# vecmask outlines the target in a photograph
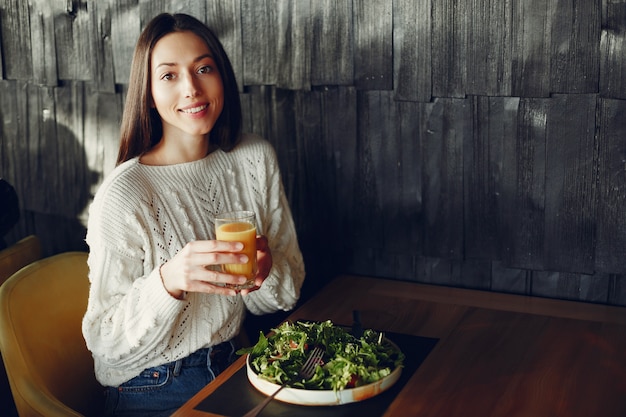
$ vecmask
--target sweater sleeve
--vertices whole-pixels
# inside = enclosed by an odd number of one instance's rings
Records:
[[[269,275],[259,290],[255,291],[244,297],[244,301],[249,311],[256,315],[271,313],[280,310],[288,311],[294,308],[300,296],[300,292],[305,276],[305,269],[289,204],[285,194],[276,156],[272,147],[267,143],[260,155],[264,155],[264,160],[258,161],[258,169],[257,178],[265,180],[265,184],[258,185],[266,188],[266,192],[261,194],[262,205],[257,209],[261,213],[263,232],[267,237],[272,255],[273,265]]]
[[[171,297],[163,287],[158,268],[146,271],[146,265],[153,261],[145,259],[147,254],[142,248],[149,244],[141,223],[144,219],[139,219],[126,191],[121,193],[119,187],[103,186],[90,207],[87,241],[91,251],[88,257],[90,288],[88,309],[84,317],[82,327],[87,346],[94,356],[110,367],[119,369],[130,366],[141,368],[142,364],[149,362],[162,353],[167,347],[178,316],[185,304]]]

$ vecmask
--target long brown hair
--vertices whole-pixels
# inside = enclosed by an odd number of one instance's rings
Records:
[[[152,108],[150,64],[152,51],[156,43],[165,35],[175,32],[189,31],[203,39],[212,53],[221,77],[224,89],[224,108],[209,135],[210,142],[225,151],[229,151],[236,145],[241,128],[241,107],[236,79],[229,59],[220,41],[206,25],[194,17],[184,14],[173,14],[163,13],[152,19],[143,30],[137,42],[132,62],[125,106],[121,126],[121,137],[117,165],[147,151],[160,141],[162,134],[162,122],[156,109]]]

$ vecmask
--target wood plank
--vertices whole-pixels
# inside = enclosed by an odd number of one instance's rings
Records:
[[[184,13],[195,17],[201,21],[206,23],[207,9],[206,1],[200,0],[178,0],[174,2],[166,0],[139,0],[142,28],[154,17],[161,13]]]
[[[90,18],[94,23],[92,26],[93,33],[92,37],[94,44],[94,71],[93,80],[97,89],[104,92],[115,93],[115,68],[113,60],[113,42],[111,34],[112,14],[110,2],[93,2],[89,7]]]
[[[358,141],[357,90],[353,87],[325,88],[322,95],[323,117],[321,121],[323,129],[323,136],[328,147],[326,155],[332,165],[333,189],[332,200],[336,202],[335,211],[332,216],[335,222],[337,234],[335,238],[327,242],[339,264],[339,269],[346,269],[355,253],[353,248],[354,240],[353,230],[355,226],[355,202],[357,197],[358,159],[357,147]]]
[[[489,290],[499,292],[526,295],[530,294],[531,290],[531,271],[514,268],[507,268],[504,262],[498,261],[492,261],[491,286]]]
[[[394,85],[395,100],[403,100],[429,102],[432,96],[432,0],[416,2],[412,0],[399,0],[393,2]]]
[[[310,3],[311,17],[312,42],[310,46],[311,50],[311,84],[315,86],[324,85],[352,85],[354,72],[353,49],[354,38],[353,19],[353,7],[352,2],[338,2],[334,0],[315,0]]]
[[[548,97],[550,93],[551,26],[554,22],[554,1],[536,0],[526,0],[512,3],[512,28],[511,32],[512,40],[512,86],[511,95],[519,97]]]
[[[111,11],[111,45],[112,45],[115,80],[116,84],[128,84],[134,48],[139,37],[142,27],[138,0],[105,0],[109,2]]]
[[[353,264],[356,272],[369,270],[372,275],[383,276],[392,276],[405,275],[412,272],[412,265],[402,261],[418,252],[420,245],[419,215],[421,202],[421,189],[420,172],[415,165],[415,161],[419,160],[419,106],[415,103],[394,103],[392,92],[379,91],[362,93],[359,97],[359,109],[357,153],[357,168],[354,206],[361,214],[355,218],[352,234],[354,239]],[[356,256],[363,250],[371,252],[372,256]],[[401,141],[388,141],[389,136],[403,138]],[[360,266],[354,261],[361,261]]]
[[[594,256],[596,201],[596,177],[597,163],[595,138],[595,125],[596,99],[595,95],[555,95],[551,98],[548,116],[546,142],[545,257],[544,268],[555,271],[572,272],[591,274],[594,270]]]
[[[310,51],[309,47],[311,40],[311,9],[310,0],[281,0],[276,4],[277,14],[277,31],[282,35],[277,37],[278,42],[276,46],[277,52],[277,76],[276,85],[280,88],[299,90],[310,90],[311,86],[310,82],[311,72]]]
[[[32,79],[33,71],[32,55],[23,51],[30,51],[31,40],[30,37],[30,18],[28,2],[20,0],[4,0],[4,4],[0,12],[2,20],[1,36],[3,47],[2,63],[4,71],[3,75],[4,79],[21,80],[26,81]]]
[[[465,140],[463,156],[464,176],[464,189],[465,257],[470,258],[499,260],[502,256],[502,247],[501,240],[505,234],[502,223],[508,220],[502,216],[493,214],[502,212],[501,199],[505,185],[500,180],[503,176],[505,154],[507,146],[511,146],[513,141],[508,138],[515,138],[517,123],[517,109],[520,99],[482,96],[471,98],[474,120],[472,137]]]
[[[384,159],[378,163],[381,174],[378,179],[382,192],[381,208],[387,220],[384,231],[384,246],[387,250],[379,253],[384,259],[392,261],[392,269],[379,271],[379,276],[411,277],[415,275],[414,259],[421,251],[423,244],[423,227],[420,218],[422,211],[422,178],[419,163],[422,157],[422,140],[419,121],[425,105],[415,102],[395,102],[393,92],[386,97],[392,112],[387,127],[380,125]],[[392,145],[388,139],[390,135],[401,139]]]
[[[432,73],[433,81],[433,97],[441,97],[465,98],[466,93],[466,79],[467,57],[466,47],[467,19],[466,1],[461,0],[442,0],[433,2],[432,41],[432,66],[438,70]]]
[[[494,96],[509,96],[511,92],[512,78],[511,68],[512,64],[512,50],[511,43],[512,17],[511,2],[499,0],[472,0],[467,10],[468,14],[467,49],[467,77],[466,94]]]
[[[84,143],[84,130],[86,100],[85,95],[85,87],[83,82],[75,81],[54,89],[54,102],[56,106],[54,115],[56,131],[55,152],[50,152],[57,155],[55,162],[60,182],[51,187],[56,196],[61,195],[71,195],[72,198],[56,199],[60,206],[58,211],[54,210],[54,214],[65,216],[71,219],[77,218],[90,202],[91,194],[89,179],[89,167],[85,156]]]
[[[422,158],[423,203],[424,234],[425,232],[423,254],[428,256],[459,260],[463,258],[463,218],[458,214],[463,212],[463,144],[471,133],[471,108],[468,100],[450,99],[436,99],[432,105],[428,105],[424,118],[421,122],[423,143]]]
[[[624,31],[624,23],[626,20],[626,2],[608,2],[602,23],[600,49],[600,92],[603,97],[626,99],[626,60],[623,58],[626,53],[626,31]]]
[[[88,10],[87,2],[58,2],[51,3],[54,29],[54,42],[56,46],[56,62],[59,80],[90,80],[94,78],[95,42],[92,38],[95,32],[92,28],[93,23]]]
[[[206,20],[207,24],[214,32],[222,44],[228,56],[234,71],[240,93],[244,91],[243,72],[242,39],[241,12],[241,4],[239,0],[223,0],[217,1],[206,2]]]
[[[532,289],[529,295],[573,300],[600,303],[607,303],[609,287],[609,275],[599,273],[594,275],[547,271],[532,271]]]
[[[23,115],[27,114],[25,108],[26,104],[26,94],[22,94],[26,84],[16,81],[1,80],[0,83],[0,115],[2,123],[0,123],[0,159],[2,170],[0,175],[13,186],[20,200],[27,186],[26,181],[28,176],[21,174],[24,171],[28,172],[29,168],[28,163],[27,140],[16,140],[13,138],[26,138],[26,125],[18,122]]]
[[[41,0],[31,2],[30,28],[31,36],[31,49],[32,61],[36,63],[33,67],[33,76],[32,81],[41,85],[56,86],[58,82],[57,66],[58,68],[55,36],[55,31],[52,6],[49,1]]]
[[[3,43],[1,40],[2,32],[5,25],[3,23],[3,14],[0,10],[0,57],[4,57],[5,55],[3,52]],[[0,65],[0,80],[4,80],[5,78],[4,69],[4,65]],[[0,59],[0,64],[3,64],[2,63],[2,59]]]
[[[607,304],[612,305],[626,306],[626,274],[610,274],[609,283],[609,289],[608,300]]]
[[[566,93],[597,93],[599,80],[599,45],[602,10],[595,1],[581,1],[570,0],[556,2],[555,13],[550,16],[553,20],[551,38],[552,43],[550,71],[551,79],[551,92]]]
[[[546,166],[545,156],[546,148],[546,126],[549,99],[521,99],[519,105],[518,126],[514,151],[505,155],[505,164],[507,168],[503,173],[506,184],[516,186],[504,195],[505,200],[503,204],[507,207],[506,232],[502,239],[505,250],[505,258],[507,266],[515,268],[528,269],[543,269],[544,257],[545,178]]]
[[[269,140],[271,137],[271,119],[269,110],[272,106],[271,97],[272,88],[269,86],[248,86],[245,94],[240,94],[242,105],[242,126],[243,131],[257,134]]]
[[[295,92],[293,91],[271,87],[270,89],[271,104],[269,118],[270,133],[267,138],[274,146],[278,157],[286,193],[287,197],[290,202],[296,202],[298,197],[298,176],[300,160],[300,156],[297,142],[294,132],[296,131]]]
[[[354,83],[358,90],[393,90],[393,27],[392,2],[372,0],[353,0],[354,34]]]
[[[244,85],[276,85],[279,61],[277,56],[278,34],[278,20],[277,11],[272,0],[247,0],[242,2],[241,9],[241,17],[243,33],[243,51],[244,75],[243,79]]]
[[[598,173],[598,201],[596,227],[595,267],[599,271],[611,273],[626,274],[626,265],[624,265],[624,255],[626,251],[626,198],[626,163],[624,162],[626,153],[626,122],[623,116],[626,111],[626,101],[620,100],[600,99],[598,142],[599,150]]]

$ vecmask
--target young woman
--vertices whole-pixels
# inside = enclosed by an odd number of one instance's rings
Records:
[[[247,310],[256,315],[294,308],[304,279],[304,265],[274,151],[269,142],[255,136],[240,133],[241,110],[234,72],[220,42],[204,24],[191,16],[162,14],[154,18],[143,30],[135,49],[122,125],[118,165],[100,186],[90,210],[87,237],[91,286],[88,309],[83,321],[83,335],[94,358],[96,378],[107,388],[106,415],[149,416],[169,415],[235,360],[232,340],[238,333]],[[223,284],[239,284],[247,278],[220,272],[219,264],[247,262],[240,242],[215,241],[213,217],[221,211],[253,210],[257,217],[257,250],[258,270],[254,288],[236,291]]]

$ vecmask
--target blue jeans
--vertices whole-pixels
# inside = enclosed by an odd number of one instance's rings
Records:
[[[126,417],[152,417],[169,416],[219,374],[235,360],[235,349],[233,343],[229,341],[212,347],[199,350],[185,358],[158,366],[146,369],[139,375],[117,387],[107,387],[106,392],[105,416]]]

